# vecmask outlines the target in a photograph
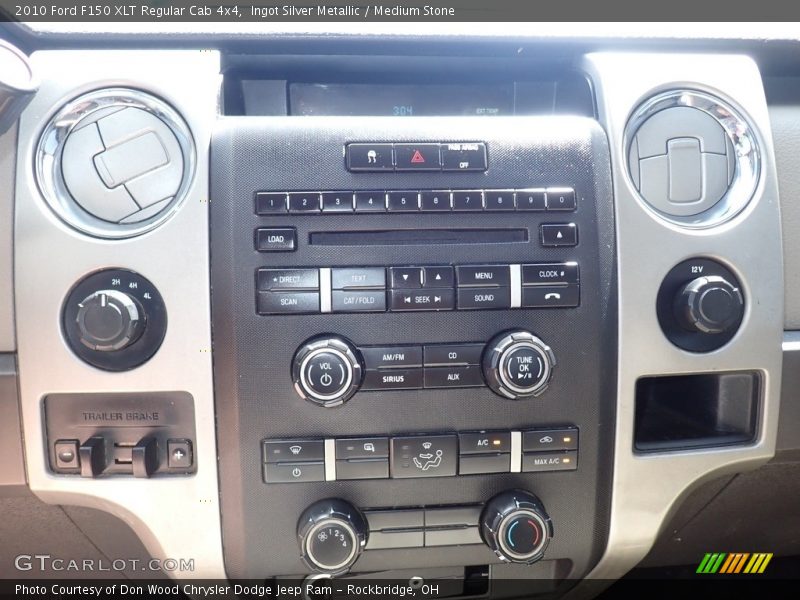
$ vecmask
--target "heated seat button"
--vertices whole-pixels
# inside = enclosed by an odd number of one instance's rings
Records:
[[[567,224],[542,224],[540,229],[541,233],[541,241],[543,246],[548,247],[577,246],[578,242],[578,237],[577,226],[572,222]]]
[[[451,388],[480,387],[484,385],[484,381],[481,372],[481,368],[476,365],[469,366],[427,367],[424,369],[424,388]]]
[[[439,150],[439,144],[394,144],[395,160],[395,166],[396,170],[441,170]]]
[[[352,143],[347,145],[346,150],[346,162],[348,170],[353,171],[382,171],[393,170],[393,159],[392,144],[380,143]]]
[[[296,250],[296,230],[293,228],[260,228],[256,230],[256,237],[255,244],[257,252],[290,252]]]
[[[446,171],[485,171],[487,168],[487,158],[486,145],[483,143],[451,143],[447,144],[442,144],[441,149],[442,168]]]
[[[456,435],[432,435],[424,436],[394,437],[391,441],[391,474],[393,478],[405,478],[455,476],[457,471],[458,455],[458,441]]]
[[[262,445],[263,447],[263,461],[268,463],[291,462],[306,462],[325,461],[324,440],[301,440],[264,440]]]

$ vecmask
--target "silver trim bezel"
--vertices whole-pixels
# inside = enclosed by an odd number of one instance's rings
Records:
[[[645,208],[660,218],[678,226],[694,229],[704,229],[714,227],[732,219],[742,212],[753,197],[758,186],[762,161],[758,137],[743,110],[734,107],[733,103],[706,92],[685,88],[665,91],[650,97],[633,110],[623,133],[625,156],[629,156],[631,146],[640,127],[651,117],[657,113],[670,108],[687,107],[698,109],[714,118],[723,128],[733,147],[735,155],[735,170],[730,186],[721,199],[705,210],[697,214],[682,216],[665,212],[653,206],[637,191],[636,196]],[[629,184],[636,189],[627,161],[624,170]]]
[[[75,229],[90,236],[107,239],[123,239],[138,236],[159,226],[177,212],[186,197],[194,177],[196,165],[196,157],[194,141],[190,130],[179,113],[164,101],[151,94],[136,89],[120,87],[108,87],[86,93],[74,98],[62,106],[50,119],[41,133],[35,153],[34,166],[37,184],[42,195],[48,205],[59,218]],[[142,109],[156,116],[168,126],[178,141],[183,157],[183,176],[179,189],[171,201],[158,213],[142,221],[128,224],[103,220],[84,210],[70,193],[63,178],[61,167],[61,155],[70,133],[86,118],[95,112],[117,106]]]
[[[331,517],[323,520],[315,524],[307,534],[304,544],[305,552],[308,560],[318,568],[327,571],[336,572],[349,566],[355,559],[357,555],[359,547],[359,542],[358,535],[354,528],[347,522],[339,518]],[[315,558],[311,549],[311,541],[315,534],[321,529],[328,526],[337,526],[348,531],[353,541],[349,555],[345,560],[335,565],[329,566],[324,565]]]

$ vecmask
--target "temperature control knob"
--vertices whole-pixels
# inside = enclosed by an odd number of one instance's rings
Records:
[[[80,334],[80,341],[90,349],[104,352],[120,350],[130,345],[138,339],[144,329],[143,312],[139,302],[127,294],[118,290],[100,290],[83,299],[78,305],[77,324]]]
[[[496,394],[513,399],[537,396],[546,389],[556,362],[553,352],[541,339],[529,332],[522,330],[517,330],[498,335],[489,342],[484,353],[482,366],[486,383]]]
[[[481,517],[481,534],[485,542],[502,561],[529,564],[542,559],[553,533],[552,523],[540,500],[531,493],[521,490],[512,490],[497,495],[487,503]]]
[[[302,559],[314,571],[337,575],[347,572],[357,559],[366,544],[368,530],[365,519],[358,509],[346,501],[336,498],[319,501],[307,508],[301,516],[296,529],[300,545]]]
[[[362,369],[356,348],[348,341],[339,337],[324,337],[310,340],[301,346],[295,355],[292,365],[292,372],[295,389],[302,398],[326,407],[338,406],[349,400],[361,385]]]

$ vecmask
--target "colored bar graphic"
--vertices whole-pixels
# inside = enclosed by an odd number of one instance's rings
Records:
[[[697,568],[696,573],[703,574],[763,574],[767,566],[773,557],[773,553],[706,553]]]

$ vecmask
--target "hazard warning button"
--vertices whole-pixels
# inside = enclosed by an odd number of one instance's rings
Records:
[[[437,171],[441,170],[440,149],[440,145],[432,143],[425,143],[421,144],[395,144],[395,170],[433,170]]]

